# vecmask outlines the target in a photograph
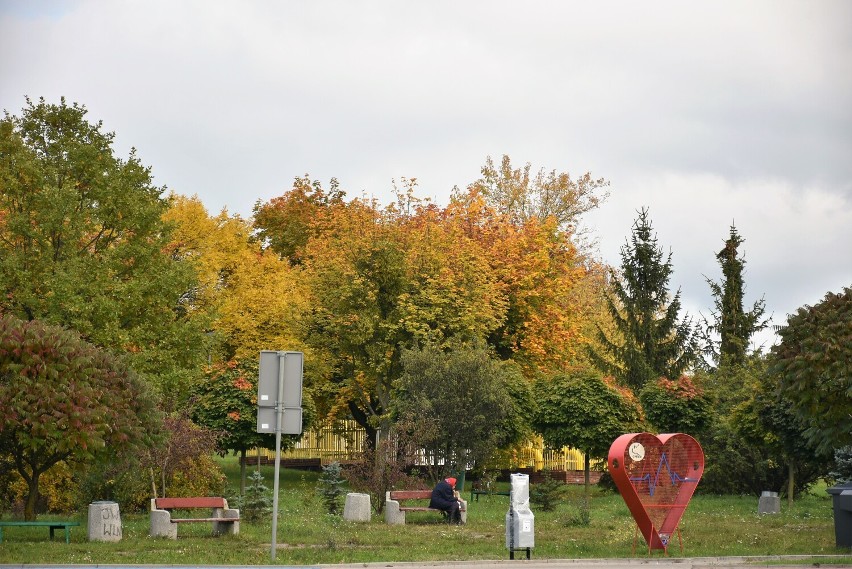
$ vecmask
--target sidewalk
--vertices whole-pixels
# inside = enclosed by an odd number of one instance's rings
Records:
[[[502,569],[609,569],[665,568],[680,569],[714,569],[756,567],[772,567],[772,569],[803,569],[811,567],[843,567],[852,568],[850,564],[841,564],[841,560],[848,560],[850,555],[830,556],[777,556],[741,557],[666,558],[595,559],[561,560],[555,559],[531,560],[521,559],[511,560],[424,562],[392,562],[318,565],[323,569],[487,569],[496,567]]]

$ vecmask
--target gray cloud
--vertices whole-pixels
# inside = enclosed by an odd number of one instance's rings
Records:
[[[817,303],[824,293],[852,283],[852,35],[848,34],[852,5],[846,1],[665,2],[436,2],[424,3],[319,1],[310,3],[254,2],[32,2],[3,0],[0,7],[0,107],[17,114],[27,96],[80,101],[116,135],[119,148],[135,146],[160,183],[186,195],[198,194],[212,212],[224,208],[248,216],[254,203],[281,194],[296,175],[339,179],[350,196],[371,195],[389,201],[392,178],[418,177],[422,194],[444,204],[452,187],[474,181],[486,156],[510,155],[516,163],[605,177],[612,181],[611,198],[586,220],[597,232],[602,257],[614,265],[638,209],[648,205],[662,245],[673,249],[676,283],[690,312],[707,311],[711,299],[702,275],[718,278],[714,256],[734,221],[746,240],[748,293],[765,296],[778,321],[804,303]]]

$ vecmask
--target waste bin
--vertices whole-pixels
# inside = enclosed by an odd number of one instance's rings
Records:
[[[529,476],[525,474],[511,474],[510,505],[509,510],[506,515],[506,545],[510,553],[510,559],[514,559],[514,551],[519,550],[525,550],[527,559],[531,557],[531,549],[534,545],[534,516],[530,509],[529,502]]]
[[[836,542],[836,547],[844,547],[848,548],[852,547],[852,482],[846,482],[834,486],[826,490],[832,496]]]

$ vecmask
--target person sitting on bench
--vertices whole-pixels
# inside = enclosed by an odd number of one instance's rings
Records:
[[[460,504],[458,495],[455,491],[456,478],[449,477],[437,483],[432,492],[429,507],[441,510],[447,515],[449,522],[461,523]]]

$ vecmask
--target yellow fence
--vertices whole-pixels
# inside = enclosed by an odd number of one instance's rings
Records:
[[[343,461],[356,459],[366,446],[366,432],[352,420],[322,426],[317,430],[306,432],[294,448],[282,452],[282,458],[301,459],[321,459],[322,465],[336,460]],[[584,453],[572,448],[566,447],[560,450],[546,449],[541,438],[537,437],[508,451],[501,451],[487,467],[495,469],[507,469],[530,468],[536,471],[545,469],[556,470],[583,470]],[[274,451],[265,451],[261,449],[260,453],[274,459]]]

